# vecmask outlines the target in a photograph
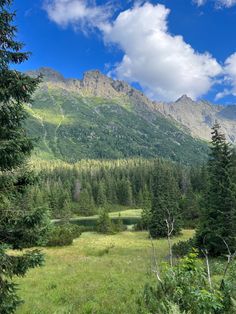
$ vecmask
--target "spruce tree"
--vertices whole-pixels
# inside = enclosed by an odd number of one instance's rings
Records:
[[[236,207],[234,186],[232,180],[233,174],[232,170],[233,162],[231,145],[227,143],[224,134],[220,132],[220,126],[217,122],[213,127],[212,134],[211,150],[208,163],[208,182],[206,191],[204,195],[204,210],[200,225],[196,235],[197,244],[200,248],[202,247],[207,248],[211,255],[215,256],[227,253],[227,244],[232,252],[236,249],[236,244],[235,240],[236,234]]]
[[[15,64],[19,64],[28,59],[29,53],[21,52],[23,45],[14,39],[16,34],[17,28],[12,24],[16,13],[12,13],[10,7],[12,0],[0,0],[0,314],[6,314],[13,313],[21,302],[17,294],[17,286],[12,280],[14,276],[24,276],[28,269],[41,265],[43,261],[43,255],[37,250],[27,251],[21,254],[17,255],[9,253],[8,248],[16,249],[20,249],[37,245],[42,244],[48,225],[47,215],[43,209],[39,208],[32,210],[26,204],[25,200],[27,187],[34,182],[34,176],[24,164],[27,156],[29,156],[33,146],[32,142],[26,135],[23,125],[26,115],[22,105],[29,102],[32,94],[36,88],[39,81],[39,78],[32,78],[15,70],[11,70],[10,65]]]
[[[149,191],[148,190],[147,186],[145,185],[142,195],[143,195],[142,211],[141,218],[141,226],[143,230],[147,230],[149,229],[149,225],[151,217],[151,205],[152,207],[151,195]]]
[[[92,197],[89,193],[87,189],[82,189],[80,193],[80,198],[78,204],[78,214],[81,215],[90,216],[95,214],[94,201]]]
[[[180,214],[179,205],[180,193],[178,185],[173,175],[173,169],[164,168],[159,166],[155,169],[155,173],[153,177],[153,182],[152,193],[153,195],[152,200],[152,204],[149,223],[149,228],[150,234],[152,238],[166,237],[168,230],[166,220],[171,224],[173,223],[174,225],[173,235],[179,233],[180,229]]]
[[[106,203],[107,205],[106,193],[105,189],[105,185],[103,181],[101,181],[98,186],[97,199],[97,205],[100,207],[105,207]]]
[[[96,229],[98,233],[109,234],[115,233],[114,232],[114,227],[112,222],[106,209],[101,209],[97,223]]]

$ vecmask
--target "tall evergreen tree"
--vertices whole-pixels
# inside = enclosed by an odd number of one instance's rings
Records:
[[[104,207],[105,206],[107,202],[105,189],[105,185],[103,180],[99,183],[98,187],[97,198],[97,205],[101,207]]]
[[[84,189],[82,189],[80,193],[80,198],[77,206],[78,208],[78,212],[76,212],[80,215],[83,215],[90,216],[95,214],[94,201],[92,197],[86,188]]]
[[[236,250],[236,220],[235,222],[236,213],[235,193],[232,178],[232,168],[233,164],[232,151],[231,145],[227,143],[224,135],[220,131],[220,126],[217,122],[213,127],[212,134],[211,151],[208,166],[208,174],[209,172],[207,188],[204,198],[204,211],[200,226],[197,232],[196,237],[198,246],[207,248],[211,255],[220,255],[227,252],[226,242],[231,250]]]
[[[29,53],[21,52],[22,44],[14,40],[17,29],[13,24],[15,13],[12,13],[9,7],[13,2],[10,0],[0,0],[0,313],[5,314],[13,313],[18,305],[21,301],[17,294],[17,288],[12,279],[15,276],[24,276],[28,269],[41,265],[43,261],[43,255],[37,250],[29,251],[20,255],[9,254],[7,250],[9,247],[15,249],[34,246],[42,243],[45,232],[47,228],[47,217],[44,210],[38,209],[31,210],[24,205],[24,199],[26,194],[27,186],[33,182],[33,176],[27,168],[23,167],[26,157],[29,156],[33,146],[31,140],[27,138],[26,134],[23,128],[23,123],[26,116],[25,112],[23,108],[23,104],[29,102],[32,94],[37,86],[39,79],[34,79],[17,71],[9,69],[11,64],[18,64],[28,59]]]
[[[149,228],[150,234],[152,238],[166,237],[168,230],[166,220],[171,225],[173,222],[174,227],[173,234],[179,233],[180,229],[180,216],[179,203],[180,193],[178,185],[173,175],[173,172],[169,168],[159,167],[155,170],[155,174],[153,180],[153,188],[152,195],[153,193],[152,203],[151,214],[150,212]]]

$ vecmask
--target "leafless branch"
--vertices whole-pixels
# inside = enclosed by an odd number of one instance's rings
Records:
[[[209,264],[208,251],[207,249],[203,249],[201,250],[205,257],[206,261],[207,270],[208,278],[209,285],[211,290],[212,290],[212,286],[211,275],[210,268]]]
[[[164,289],[163,282],[162,282],[159,269],[156,255],[156,251],[153,240],[151,237],[152,254],[153,254],[154,266],[155,267],[151,269],[154,274],[155,274],[157,279],[161,286],[163,291],[164,291]]]
[[[227,259],[227,261],[224,271],[223,276],[221,282],[221,288],[223,287],[224,281],[225,278],[227,273],[230,266],[230,265],[236,256],[236,250],[233,254],[231,251],[228,244],[225,240],[224,238],[220,237],[224,243],[227,249],[228,253],[228,255],[226,255]]]

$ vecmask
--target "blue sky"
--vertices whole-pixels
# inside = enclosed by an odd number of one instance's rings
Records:
[[[127,1],[63,0],[15,0],[14,7],[17,12],[16,23],[19,29],[18,38],[26,44],[25,49],[31,51],[32,55],[29,61],[20,66],[20,70],[36,69],[42,66],[49,66],[59,71],[66,77],[74,77],[81,78],[84,71],[92,69],[98,69],[116,78],[122,79],[142,88],[145,93],[153,99],[170,101],[176,99],[183,94],[187,94],[195,99],[203,98],[218,103],[236,103],[236,0],[194,0]]]

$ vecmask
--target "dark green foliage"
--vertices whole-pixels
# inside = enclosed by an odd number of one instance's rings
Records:
[[[94,202],[92,196],[88,193],[87,189],[83,189],[80,194],[80,198],[78,204],[75,208],[74,211],[76,214],[88,216],[93,215],[96,213],[94,206]]]
[[[103,207],[105,206],[107,202],[105,189],[105,185],[103,181],[102,181],[98,184],[97,195],[97,204],[98,206]]]
[[[195,239],[192,238],[186,241],[180,241],[177,243],[173,244],[173,246],[172,248],[174,256],[178,257],[182,257],[186,256],[190,253],[191,253],[194,247],[196,246]]]
[[[0,205],[1,216],[0,237],[0,243],[6,243],[14,249],[18,249],[27,248],[35,246],[41,246],[45,243],[47,236],[50,231],[50,222],[49,217],[46,212],[44,208],[38,208],[33,210],[29,210],[23,211],[19,209],[16,210],[10,206],[7,210],[7,203],[4,203]],[[3,214],[5,210],[9,211],[7,213]]]
[[[65,246],[70,245],[72,244],[74,239],[79,237],[81,234],[81,228],[73,224],[64,224],[62,225],[54,226],[48,238],[48,242],[47,242],[46,246],[54,247],[55,246]]]
[[[107,211],[105,210],[101,210],[97,223],[96,230],[98,233],[107,234],[113,234],[115,233],[115,229],[113,224],[111,220]]]
[[[217,123],[213,128],[212,135],[212,141],[210,158],[208,164],[208,170],[209,176],[207,188],[204,195],[204,210],[202,216],[201,223],[196,235],[197,246],[204,247],[208,249],[211,255],[220,255],[227,252],[226,242],[232,252],[234,252],[236,248],[236,211],[235,190],[233,180],[233,173],[232,169],[233,165],[232,150],[231,146],[226,142],[225,137],[220,131],[220,127]]]
[[[180,191],[173,171],[169,168],[163,166],[157,165],[153,178],[152,191],[153,198],[152,199],[152,206],[150,216],[149,224],[149,228],[150,234],[152,238],[165,237],[167,236],[167,220],[169,224],[174,223],[174,227],[172,235],[179,233],[181,225],[180,222],[181,221],[179,205],[180,195]]]
[[[200,215],[200,205],[201,197],[198,193],[194,193],[192,189],[189,189],[186,194],[182,196],[180,203],[180,207],[182,214],[184,227],[187,228],[196,228],[198,224]]]
[[[202,175],[204,167],[187,167],[159,159],[152,160],[136,159],[130,159],[128,160],[106,161],[90,160],[82,161],[76,164],[72,165],[61,162],[37,162],[38,177],[40,178],[28,193],[33,203],[39,207],[45,206],[50,209],[53,218],[71,218],[75,216],[82,216],[84,217],[96,215],[101,204],[109,211],[115,211],[130,208],[139,208],[143,209],[142,216],[142,220],[135,219],[133,223],[139,223],[138,230],[147,230],[151,214],[151,207],[153,195],[153,191],[154,179],[157,173],[162,173],[163,184],[166,186],[165,192],[162,192],[163,187],[156,187],[156,194],[160,196],[165,194],[165,198],[171,198],[178,206],[182,217],[179,217],[184,227],[195,227],[199,218],[203,192],[205,189],[205,175]],[[77,223],[86,225],[92,222],[85,219]],[[170,184],[170,177],[174,185],[174,190]],[[126,220],[125,224],[130,224],[130,220]],[[157,193],[160,188],[161,193]],[[202,176],[202,180],[198,179]]]
[[[143,209],[141,219],[139,223],[137,224],[136,229],[137,230],[148,230],[149,228],[151,217],[151,216],[152,196],[146,185],[145,186],[142,194],[142,199],[141,208]]]
[[[32,173],[28,171],[24,165],[26,157],[29,155],[33,147],[32,142],[26,135],[23,125],[26,119],[26,115],[23,107],[24,103],[29,102],[32,94],[35,90],[39,82],[39,78],[33,78],[14,70],[10,70],[10,65],[18,64],[28,59],[29,55],[28,53],[21,52],[22,44],[14,40],[17,30],[13,23],[15,15],[8,6],[12,4],[12,0],[1,0],[0,3],[0,113],[0,314],[9,314],[14,312],[21,301],[17,294],[17,287],[12,280],[15,276],[24,276],[28,269],[42,265],[43,261],[43,257],[39,251],[29,251],[20,255],[16,255],[8,253],[7,248],[21,248],[35,246],[43,243],[48,229],[48,218],[45,209],[35,209],[32,211],[28,203],[27,196],[27,187],[33,183],[34,179]]]
[[[131,206],[132,204],[132,188],[129,180],[124,178],[123,179],[119,181],[117,185],[118,185],[118,189],[117,194],[118,200],[121,205],[127,206]]]
[[[22,44],[14,40],[17,29],[12,23],[15,17],[15,13],[11,13],[8,7],[13,1],[1,1],[0,6],[0,27],[1,31],[0,38],[0,144],[0,170],[10,170],[22,164],[26,155],[29,155],[33,147],[31,140],[26,137],[22,125],[26,117],[26,113],[23,109],[23,104],[30,101],[32,93],[34,92],[39,82],[39,78],[32,78],[17,71],[9,70],[9,64],[20,63],[28,59],[29,53],[21,53]]]
[[[12,279],[14,275],[15,276],[22,277],[25,275],[29,268],[33,268],[43,264],[44,260],[42,254],[37,250],[30,251],[23,254],[19,256],[14,256],[6,255],[5,251],[6,251],[7,247],[2,244],[0,246],[0,266],[1,264],[0,273],[0,310],[1,314],[9,314],[14,313],[18,305],[22,304],[22,301],[15,292],[18,290],[18,286],[8,278]]]
[[[121,214],[119,213],[118,219],[112,221],[113,223],[113,228],[115,232],[121,232],[126,230],[127,228],[124,224],[122,218],[121,219]]]

